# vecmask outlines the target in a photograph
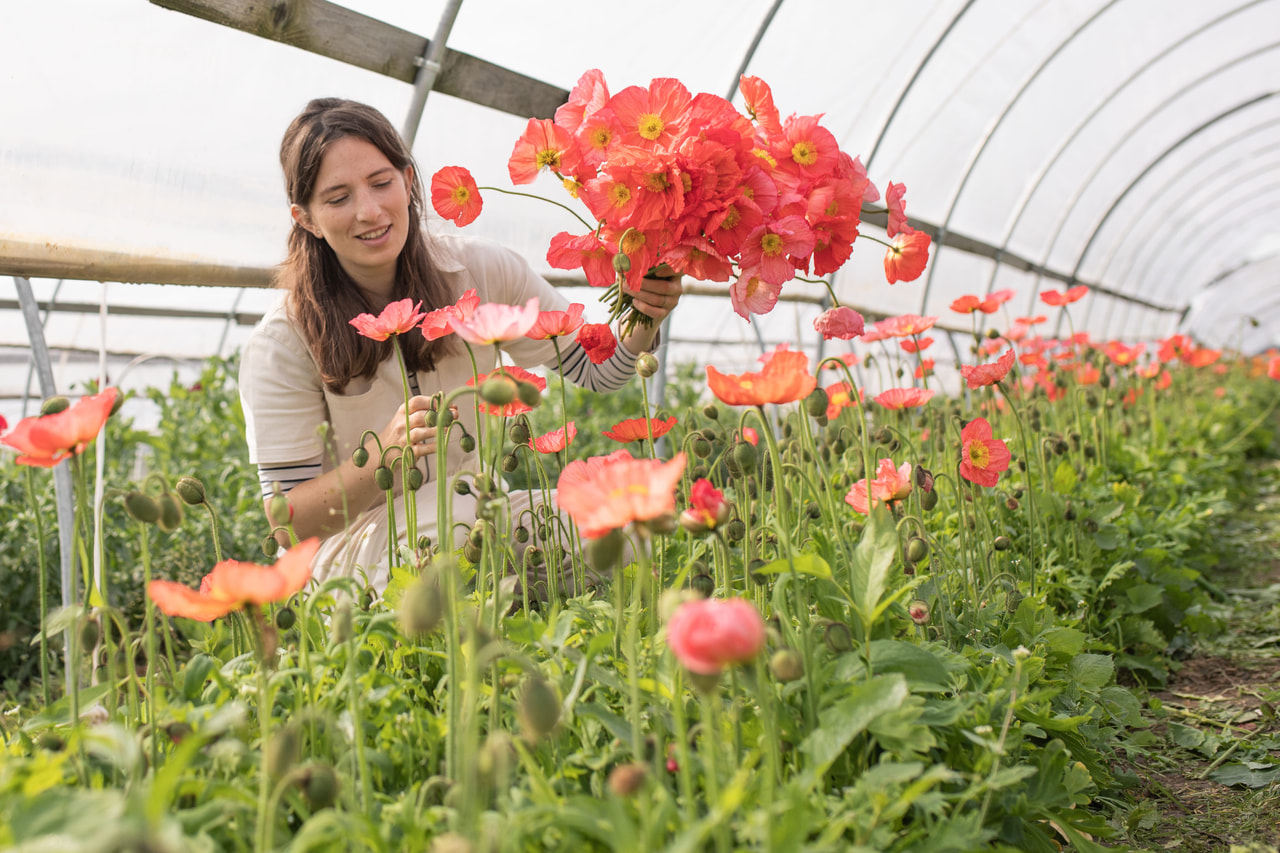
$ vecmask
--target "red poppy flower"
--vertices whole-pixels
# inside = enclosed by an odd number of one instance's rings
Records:
[[[1085,285],[1080,285],[1069,288],[1065,293],[1054,290],[1047,290],[1040,294],[1041,301],[1050,306],[1059,307],[1078,301],[1088,294],[1089,288]]]
[[[54,414],[25,418],[17,423],[13,430],[0,438],[0,442],[17,450],[19,454],[16,460],[17,464],[52,468],[64,459],[82,452],[88,444],[96,438],[116,402],[119,389],[109,387],[97,394],[83,397],[70,407]]]
[[[690,508],[681,513],[680,522],[683,527],[693,533],[701,534],[713,530],[729,521],[731,510],[731,504],[725,500],[723,493],[705,478],[700,478],[693,484],[690,494]]]
[[[934,359],[922,359],[921,363],[916,369],[914,375],[916,379],[923,379],[925,376],[933,374],[936,363]]]
[[[971,421],[961,431],[962,449],[962,460],[959,466],[959,473],[966,479],[976,484],[986,487],[994,487],[998,482],[1000,472],[1008,470],[1011,460],[1011,455],[1005,442],[993,438],[991,425],[983,418],[979,417]]]
[[[303,589],[312,577],[311,563],[320,546],[320,539],[313,536],[290,549],[271,567],[228,559],[220,562],[203,578],[199,592],[184,585],[164,580],[153,580],[148,587],[148,594],[159,609],[167,615],[207,622],[241,609],[249,604],[260,605],[286,600]]]
[[[607,456],[571,461],[562,471],[557,484],[557,500],[560,508],[569,514],[585,538],[594,539],[634,522],[644,522],[675,514],[675,489],[685,467],[685,454],[679,453],[669,462],[646,459],[634,459],[623,449]]]
[[[863,316],[855,310],[846,306],[839,306],[827,310],[814,320],[814,328],[827,340],[837,339],[850,340],[864,333],[865,323]]]
[[[582,317],[585,306],[580,303],[571,303],[566,311],[541,311],[532,328],[526,333],[526,337],[538,340],[543,340],[572,334],[583,324]]]
[[[1075,372],[1075,378],[1078,385],[1085,386],[1096,384],[1100,381],[1101,373],[1099,369],[1091,365],[1080,365]]]
[[[1274,380],[1280,381],[1280,355],[1271,359],[1270,360],[1267,365],[1267,376]]]
[[[418,326],[428,316],[420,311],[421,301],[415,305],[411,299],[405,298],[388,304],[377,317],[367,313],[362,313],[348,322],[354,326],[361,335],[378,341],[385,341],[392,335],[403,334]]]
[[[1221,357],[1222,351],[1199,347],[1195,347],[1183,355],[1182,360],[1189,366],[1198,368],[1208,366],[1215,363]]]
[[[438,214],[444,218],[453,221],[458,227],[463,227],[474,221],[482,211],[483,201],[476,183],[470,172],[465,167],[449,166],[441,169],[434,174],[431,181],[431,198],[433,207]]]
[[[573,441],[577,433],[575,421],[568,421],[565,426],[547,433],[530,439],[530,446],[540,454],[549,454],[561,452]]]
[[[518,382],[526,382],[534,385],[540,392],[545,391],[547,384],[546,379],[525,370],[517,366],[503,366],[492,372],[468,379],[466,383],[468,387],[481,387],[489,376],[498,373],[504,374]],[[479,402],[479,411],[484,414],[491,414],[503,417],[508,417],[532,411],[532,408],[524,403],[517,397],[510,403],[500,406]]]
[[[884,260],[884,268],[888,283],[893,284],[902,281],[913,281],[921,275],[928,263],[928,251],[931,241],[930,236],[924,232],[916,231],[905,225],[893,239],[887,250]]]
[[[924,406],[932,399],[936,392],[932,389],[913,388],[895,388],[885,391],[873,398],[879,404],[888,409],[894,410]]]
[[[654,418],[650,419],[640,418],[627,419],[614,425],[611,430],[605,431],[601,434],[607,437],[622,443],[648,439],[650,427],[654,439],[663,436],[673,428],[677,421],[674,415],[665,420]]]
[[[717,398],[728,405],[751,405],[760,406],[768,403],[783,404],[802,399],[814,390],[817,382],[816,378],[808,373],[808,360],[804,352],[780,351],[773,354],[760,372],[735,375],[722,374],[712,366],[707,366],[708,385]]]
[[[1004,379],[1016,360],[1016,355],[1013,349],[1009,349],[994,363],[984,364],[973,366],[962,366],[960,370],[962,377],[966,380],[968,388],[973,389],[996,384]]]
[[[617,346],[617,340],[609,324],[584,324],[579,328],[576,340],[583,348],[592,362],[598,364],[613,356]]]
[[[666,627],[667,642],[677,660],[689,671],[703,675],[713,675],[732,665],[753,660],[765,646],[766,632],[763,619],[754,605],[742,598],[722,599],[709,598],[686,601],[675,610]]]
[[[479,299],[476,289],[472,288],[465,292],[454,305],[444,307],[427,313],[423,318],[420,327],[427,340],[436,340],[452,333],[451,319],[467,320],[472,316],[479,305]]]

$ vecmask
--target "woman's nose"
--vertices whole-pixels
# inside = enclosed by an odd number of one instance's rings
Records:
[[[378,218],[379,212],[379,205],[373,193],[365,191],[357,193],[356,200],[356,209],[357,217],[363,221],[374,221]]]

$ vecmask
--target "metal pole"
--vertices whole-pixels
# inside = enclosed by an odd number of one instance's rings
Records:
[[[71,607],[77,598],[73,568],[73,490],[69,466],[60,464],[53,468],[60,546],[60,574],[62,603],[64,607]],[[14,278],[25,324],[27,328],[33,359],[43,395],[48,397],[57,394],[48,350],[39,316],[37,303],[28,278],[15,276]],[[65,675],[67,693],[71,692],[74,674],[68,660]],[[64,633],[65,649],[71,649],[70,627]]]
[[[442,14],[434,37],[429,42],[426,54],[421,61],[421,66],[416,76],[413,95],[402,132],[407,147],[412,148],[428,96],[441,70],[446,51],[446,43],[463,0],[450,0]]]

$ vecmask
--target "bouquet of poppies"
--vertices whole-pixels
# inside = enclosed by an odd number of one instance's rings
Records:
[[[729,100],[707,93],[693,94],[677,79],[661,78],[611,95],[600,70],[589,70],[581,78],[553,119],[530,119],[507,163],[513,184],[531,184],[543,170],[553,172],[571,196],[582,202],[596,222],[583,219],[584,233],[561,232],[552,238],[546,260],[556,269],[582,269],[590,285],[607,289],[603,299],[626,328],[650,318],[631,310],[631,296],[645,276],[682,274],[696,280],[727,282],[734,310],[744,317],[771,312],[785,283],[799,276],[826,276],[850,258],[865,204],[875,204],[881,197],[859,160],[842,151],[816,115],[781,118],[767,83],[746,75],[739,82],[747,113],[742,115]],[[889,227],[885,270],[889,283],[914,280],[925,269],[930,237],[907,226],[902,185],[889,184],[885,196]],[[467,169],[450,165],[432,177],[432,197],[436,212],[462,226],[474,220],[482,205],[479,190]]]

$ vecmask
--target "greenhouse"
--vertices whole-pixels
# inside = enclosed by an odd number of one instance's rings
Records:
[[[57,0],[7,9],[0,201],[0,851],[1037,851],[1280,850],[1280,3],[1273,0],[942,0],[912,5],[806,0],[521,3],[510,0]]]

